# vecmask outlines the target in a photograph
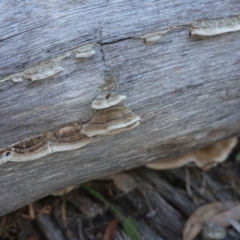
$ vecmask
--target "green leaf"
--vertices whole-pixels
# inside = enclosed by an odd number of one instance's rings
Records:
[[[87,191],[92,195],[94,196],[101,201],[107,205],[120,219],[120,220],[126,218],[112,205],[97,191],[90,187],[85,184],[82,184],[81,187]]]
[[[125,233],[132,239],[130,240],[140,240],[142,239],[137,229],[137,225],[135,220],[132,218],[126,218],[122,213],[121,214],[117,208],[116,208],[111,204],[97,191],[85,184],[82,184],[81,187],[89,193],[104,203],[110,208],[112,212],[114,212],[117,217],[121,220],[121,223]]]
[[[141,237],[137,229],[137,225],[135,220],[132,218],[126,218],[122,221],[122,225],[125,232],[131,239],[132,240],[141,240]]]
[[[236,156],[236,161],[240,161],[240,151]]]

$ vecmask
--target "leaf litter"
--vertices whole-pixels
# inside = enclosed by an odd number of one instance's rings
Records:
[[[227,227],[231,225],[230,221],[227,219],[231,219],[239,222],[240,218],[240,202],[228,201],[224,202],[220,202],[216,201],[218,202],[214,202],[203,205],[196,209],[188,219],[185,225],[183,233],[183,239],[186,240],[193,240],[202,230],[205,224],[209,223],[213,223],[220,226],[225,227]]]

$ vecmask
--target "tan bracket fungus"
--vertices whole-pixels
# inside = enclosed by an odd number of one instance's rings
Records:
[[[114,93],[106,94],[101,94],[96,97],[96,98],[92,103],[92,108],[97,109],[101,109],[108,108],[112,106],[116,105],[123,101],[126,97],[125,95],[118,95],[115,91]]]
[[[139,125],[141,118],[133,113],[129,108],[125,106],[121,103],[126,97],[125,95],[118,95],[115,91],[110,93],[103,93],[97,96],[95,100],[92,103],[92,108],[99,109],[94,116],[91,121],[83,126],[83,131],[87,136],[104,135],[114,135],[134,128]]]
[[[95,50],[93,48],[94,45],[92,44],[87,44],[85,45],[80,47],[73,50],[75,54],[75,57],[78,58],[88,58],[96,54]]]
[[[22,141],[9,146],[7,148],[0,150],[0,164],[3,164],[9,161],[16,162],[21,162],[35,160],[56,152],[68,151],[78,149],[88,144],[92,140],[91,136],[100,135],[98,134],[113,135],[131,129],[139,125],[140,118],[131,111],[128,107],[122,105],[118,105],[96,111],[97,112],[91,121],[83,126],[80,124],[71,124],[61,128],[53,132],[47,132],[42,134]],[[121,102],[127,96],[114,94],[110,95],[112,98],[107,98],[102,102],[107,102],[108,105],[115,104]]]
[[[0,165],[1,165],[7,162],[8,160],[7,156],[8,156],[9,153],[7,153],[6,149],[1,149],[0,152]]]
[[[141,118],[133,113],[128,107],[124,106],[121,106],[117,105],[119,106],[114,106],[106,109],[98,110],[93,118],[89,123],[85,124],[83,128],[83,132],[88,136],[103,135],[109,134],[110,132],[110,135],[114,134],[114,131],[121,129],[121,131],[117,131],[116,133],[118,133],[129,129],[125,129],[125,128],[141,120]]]
[[[3,82],[10,80],[14,82],[21,82],[24,78],[33,81],[43,80],[44,79],[49,78],[65,70],[63,68],[61,65],[62,60],[66,58],[71,56],[73,52],[75,53],[75,57],[78,58],[87,58],[92,56],[96,53],[94,49],[93,48],[94,44],[87,44],[85,45],[77,48],[72,51],[69,51],[62,55],[52,59],[42,62],[31,67],[23,71],[18,73],[12,74],[2,79],[0,79],[0,83]]]
[[[204,148],[193,151],[185,154],[181,156],[168,159],[166,159],[155,161],[146,165],[146,167],[153,169],[160,170],[172,169],[176,168],[181,167],[189,163],[195,163],[198,167],[203,169],[204,170],[209,170],[210,168],[218,163],[225,161],[237,143],[237,137],[233,137],[233,138],[226,139],[215,143],[211,145]]]
[[[49,132],[21,141],[10,146],[3,150],[3,153],[0,159],[0,164],[2,164],[8,161],[15,161],[20,162],[34,160],[40,158],[41,158],[50,154],[53,153],[53,152],[49,145],[48,140]]]
[[[146,44],[153,44],[159,42],[164,34],[165,34],[173,29],[181,28],[184,26],[181,26],[177,27],[171,27],[167,29],[162,30],[155,32],[149,33],[142,35],[138,36],[134,36],[133,38],[142,39],[144,40]]]
[[[140,122],[138,121],[134,122],[134,123],[122,128],[111,130],[107,133],[103,134],[105,135],[109,135],[109,136],[118,134],[119,133],[129,130],[130,130],[138,126],[139,124],[140,126]]]
[[[0,80],[0,82],[4,82],[10,80],[12,80],[14,82],[20,82],[24,78],[28,79],[32,81],[42,80],[53,76],[63,71],[64,70],[61,66],[61,62],[63,59],[71,56],[71,52],[66,52],[65,54],[56,58],[48,60],[36,65],[29,68],[19,73],[13,74],[5,78]]]
[[[72,150],[78,149],[90,143],[91,139],[81,132],[82,128],[82,126],[78,124],[73,124],[75,125],[69,125],[61,128],[56,131],[50,135],[49,139],[49,143],[51,148],[54,152],[58,152]]]
[[[46,156],[55,152],[58,152],[72,150],[80,148],[88,144],[92,140],[81,132],[82,126],[78,124],[74,124],[61,128],[53,133],[49,132],[24,140],[18,143],[12,145],[0,151],[0,164],[3,164],[9,161],[16,162],[21,162],[35,160]]]
[[[39,64],[24,71],[23,74],[24,77],[33,81],[42,80],[53,76],[58,73],[62,72],[64,70],[61,66],[61,62],[64,57],[57,57],[59,58],[52,59],[50,60]]]
[[[227,33],[238,31],[240,30],[240,15],[233,17],[220,19],[212,20],[199,21],[192,24],[191,27],[191,36],[205,36],[205,37],[218,35],[222,34]]]

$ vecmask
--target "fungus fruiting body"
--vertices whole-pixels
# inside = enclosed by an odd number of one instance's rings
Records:
[[[138,126],[140,123],[141,122],[138,121],[134,122],[134,123],[122,128],[111,130],[107,133],[103,135],[114,135],[125,131],[130,130]]]
[[[90,142],[92,139],[81,132],[82,127],[78,124],[74,124],[76,125],[71,125],[61,128],[54,132],[47,132],[43,134],[22,141],[18,143],[12,145],[0,151],[0,164],[3,164],[9,161],[12,162],[21,162],[35,160],[46,156],[55,152],[58,152],[71,150],[78,149],[84,146]]]
[[[120,104],[126,97],[125,95],[119,95],[116,93],[111,93],[106,95],[102,94],[97,97],[93,104],[94,107],[99,109],[91,121],[83,126],[80,124],[70,124],[52,132],[47,132],[37,136],[23,140],[23,141],[16,143],[4,149],[0,150],[0,164],[3,164],[9,161],[14,162],[21,162],[33,160],[41,158],[53,153],[78,149],[90,143],[92,136],[101,134],[106,135],[114,135],[131,129],[139,125],[140,117],[136,115],[127,107]]]
[[[208,20],[200,21],[196,22],[191,25],[191,35],[194,36],[202,36],[206,37],[218,35],[231,32],[239,31],[240,29],[240,16],[237,16],[233,17],[227,18],[212,20]]]
[[[22,141],[18,143],[12,145],[8,147],[4,150],[6,159],[8,161],[20,162],[34,160],[40,158],[41,158],[50,154],[53,153],[52,149],[49,145],[48,140],[49,132],[42,134]]]
[[[8,160],[8,156],[10,153],[11,152],[6,149],[2,149],[0,152],[0,165],[1,165],[7,162]]]
[[[122,129],[127,127],[135,123],[136,122],[140,121],[140,117],[134,114],[128,107],[124,106],[115,106],[97,111],[95,115],[89,123],[85,124],[83,128],[83,132],[88,136],[103,135],[105,135],[114,130]]]
[[[109,108],[109,107],[114,106],[118,104],[123,101],[126,97],[125,95],[119,95],[116,93],[111,93],[109,94],[102,94],[98,95],[94,101],[92,103],[92,108],[96,109],[100,109]]]
[[[213,166],[218,163],[225,161],[237,143],[237,139],[238,138],[235,137],[227,139],[215,143],[204,148],[192,151],[181,156],[168,159],[161,160],[155,161],[146,165],[149,168],[160,170],[168,169],[172,169],[176,168],[181,167],[189,163],[195,163],[198,167],[203,169],[204,170],[208,170]]]
[[[134,128],[139,125],[141,118],[135,114],[126,106],[121,103],[126,97],[125,95],[120,95],[115,92],[109,93],[103,93],[97,96],[96,98],[92,103],[92,108],[98,109],[91,121],[83,126],[83,131],[88,137],[99,135],[114,135]]]
[[[86,136],[86,135],[81,132],[82,126],[79,124],[75,124],[73,125],[69,125],[61,128],[51,134],[49,138],[49,142],[51,149],[52,147],[53,152],[58,152],[72,150],[80,148],[84,146],[90,142],[91,138]]]
[[[95,50],[93,48],[93,44],[87,44],[85,45],[80,47],[74,50],[75,54],[75,57],[78,58],[88,58],[96,54]]]

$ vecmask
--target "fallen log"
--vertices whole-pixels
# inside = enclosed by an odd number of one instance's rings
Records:
[[[99,1],[78,1],[22,2],[18,4],[4,0],[0,4],[1,39],[0,56],[0,104],[1,108],[0,127],[0,150],[25,139],[37,136],[48,131],[55,131],[69,124],[85,124],[91,121],[96,111],[91,108],[92,101],[103,91],[114,91],[127,96],[125,103],[131,110],[141,118],[140,126],[113,136],[94,136],[92,142],[80,149],[55,153],[39,159],[22,163],[10,162],[0,166],[0,215],[4,214],[46,195],[59,188],[105,175],[146,164],[151,161],[172,156],[178,153],[205,146],[220,139],[240,134],[240,114],[239,107],[240,101],[239,60],[240,52],[238,22],[234,20],[234,32],[214,29],[214,33],[226,33],[209,37],[190,36],[191,27],[194,22],[204,20],[216,20],[218,24],[207,23],[210,29],[215,27],[220,28],[226,23],[232,22],[231,17],[239,14],[240,4],[232,0],[221,2],[206,1],[205,3],[178,0],[173,2],[163,1],[157,4],[155,0],[145,2],[139,1],[132,2],[121,0],[111,2]]]

